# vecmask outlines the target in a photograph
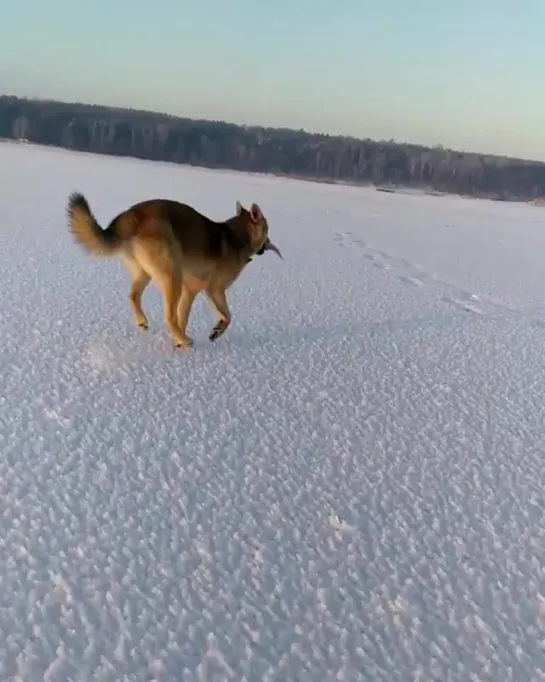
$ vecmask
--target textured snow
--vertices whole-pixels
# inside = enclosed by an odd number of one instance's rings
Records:
[[[322,681],[545,680],[545,299],[545,212],[535,207],[450,198],[383,194],[379,192],[2,144],[0,148],[0,387],[0,679],[35,682],[149,680]],[[103,224],[131,202],[154,196],[178,198],[219,219],[234,213],[236,200],[261,204],[285,262],[270,254],[251,262],[229,295],[234,321],[225,336],[212,345],[206,338],[214,319],[205,301],[197,301],[189,328],[196,349],[177,353],[163,321],[160,295],[150,286],[143,297],[151,328],[146,334],[135,328],[128,300],[129,277],[119,262],[88,258],[70,241],[64,212],[69,192],[83,190]]]

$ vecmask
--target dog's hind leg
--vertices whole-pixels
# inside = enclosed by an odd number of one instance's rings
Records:
[[[181,327],[178,321],[178,310],[179,304],[182,298],[182,289],[181,274],[173,272],[169,278],[163,273],[157,282],[163,293],[165,309],[165,321],[175,341],[177,348],[189,348],[193,346],[193,341],[185,334],[185,328]]]
[[[193,345],[192,341],[179,326],[177,312],[179,300],[182,292],[182,278],[181,265],[178,254],[173,251],[168,251],[160,247],[151,250],[148,245],[147,252],[139,254],[139,258],[154,283],[163,295],[165,322],[175,342],[177,348],[189,348]]]
[[[129,298],[130,303],[135,319],[137,326],[141,329],[148,330],[148,320],[142,308],[141,301],[143,293],[151,278],[144,270],[134,258],[125,256],[125,262],[132,276],[132,280]]]
[[[228,327],[231,321],[231,316],[226,297],[226,291],[221,288],[210,288],[205,291],[207,298],[218,315],[219,319],[209,335],[209,340],[214,341],[224,334]]]
[[[186,332],[192,305],[198,292],[186,285],[183,284],[177,307],[177,319],[180,330],[185,334]]]

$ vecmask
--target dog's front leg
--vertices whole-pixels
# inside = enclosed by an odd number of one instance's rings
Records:
[[[224,334],[230,324],[231,316],[226,297],[226,291],[223,289],[216,288],[214,289],[207,289],[205,293],[215,311],[219,315],[219,320],[213,328],[209,336],[209,341],[214,341]]]

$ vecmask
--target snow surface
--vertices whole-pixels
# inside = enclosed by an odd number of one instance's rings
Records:
[[[459,199],[402,195],[73,153],[4,143],[0,147],[0,324],[0,681],[145,680],[326,681],[545,680],[545,431],[545,211],[536,207]],[[236,200],[261,204],[285,262],[270,254],[252,261],[230,293],[233,325],[216,344],[206,340],[214,319],[205,301],[198,301],[188,328],[196,343],[194,352],[176,352],[165,326],[159,294],[150,286],[143,297],[152,328],[144,334],[135,327],[128,301],[128,275],[119,262],[88,258],[72,243],[65,223],[67,195],[74,189],[83,191],[103,224],[130,203],[157,195],[184,200],[219,220],[233,214]]]

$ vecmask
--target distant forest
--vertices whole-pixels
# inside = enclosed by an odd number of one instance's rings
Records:
[[[545,198],[545,163],[403,143],[309,133],[302,130],[278,129],[230,124],[225,122],[188,119],[152,112],[92,105],[0,96],[0,137],[83,151],[216,168],[275,174],[320,181],[370,185],[390,191],[397,187],[419,188],[428,191],[512,201],[526,201]]]

